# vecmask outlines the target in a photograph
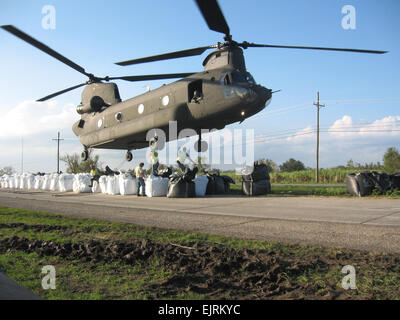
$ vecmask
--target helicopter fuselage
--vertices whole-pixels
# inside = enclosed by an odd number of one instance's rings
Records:
[[[134,150],[146,147],[150,144],[146,139],[147,132],[152,129],[162,129],[166,134],[166,142],[174,138],[168,135],[169,121],[176,121],[178,131],[189,128],[198,132],[202,129],[221,129],[230,124],[240,122],[264,109],[271,99],[271,90],[256,84],[250,73],[246,72],[242,51],[239,47],[232,50],[218,50],[210,54],[204,61],[205,70],[143,94],[120,102],[117,86],[113,83],[94,83],[87,86],[82,95],[82,105],[77,108],[78,112],[82,113],[81,119],[73,125],[73,130],[85,148],[96,148]],[[95,95],[100,91],[100,96]]]

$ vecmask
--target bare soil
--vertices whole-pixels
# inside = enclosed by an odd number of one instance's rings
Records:
[[[324,256],[311,254],[295,255],[291,256],[278,251],[239,249],[229,248],[223,245],[195,242],[184,246],[171,243],[165,244],[146,239],[130,241],[90,241],[86,243],[65,243],[49,242],[16,237],[0,240],[0,253],[5,253],[11,250],[20,250],[28,253],[35,252],[41,256],[58,256],[67,260],[80,260],[84,263],[94,266],[115,261],[122,261],[128,265],[138,261],[146,262],[157,258],[165,268],[173,271],[171,276],[157,284],[147,285],[146,291],[150,292],[152,298],[157,299],[178,295],[181,291],[200,293],[212,299],[343,299],[348,298],[338,282],[344,275],[339,273],[337,278],[324,283],[322,287],[316,283],[293,281],[300,275],[310,273],[314,271],[329,273],[346,264],[356,264],[359,269],[369,265],[384,268],[391,268],[400,264],[400,256],[391,254],[377,255],[356,251],[342,252],[334,256],[330,255]],[[45,232],[59,228],[65,229],[69,227],[59,226],[34,225],[25,227]],[[367,299],[374,298],[372,293],[356,298]],[[8,228],[12,225],[0,225]]]

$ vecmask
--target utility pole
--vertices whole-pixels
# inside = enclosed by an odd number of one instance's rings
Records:
[[[58,132],[58,135],[56,139],[52,139],[53,141],[57,141],[57,173],[60,173],[59,166],[59,147],[60,141],[64,140],[65,139],[60,139],[60,132]]]
[[[320,99],[319,92],[317,92],[317,102],[313,104],[317,107],[317,135],[316,154],[316,183],[319,183],[319,111],[321,107],[325,107],[325,105],[320,104]]]
[[[24,163],[23,158],[23,137],[21,137],[21,173],[22,175],[24,170],[23,165],[23,161]]]

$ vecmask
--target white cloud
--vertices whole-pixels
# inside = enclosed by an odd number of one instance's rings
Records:
[[[67,104],[63,106],[59,106],[57,101],[40,102],[30,101],[25,101],[10,109],[1,117],[0,124],[0,139],[8,139],[18,137],[25,137],[46,132],[50,132],[59,131],[65,129],[70,129],[72,125],[79,117],[75,109],[75,105],[71,104]]]
[[[329,133],[331,137],[342,138],[375,138],[392,136],[400,136],[400,116],[389,116],[379,120],[375,120],[375,121],[369,124],[359,125],[354,124],[352,118],[346,114],[343,118],[336,121],[334,123],[329,129]]]

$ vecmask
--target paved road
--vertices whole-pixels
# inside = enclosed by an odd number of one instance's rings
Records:
[[[262,197],[250,198],[242,196],[225,196],[188,199],[146,198],[131,196],[115,196],[100,194],[81,194],[40,191],[13,191],[0,189],[0,206],[47,211],[81,217],[95,218],[112,221],[125,222],[148,226],[211,233],[251,239],[258,239],[327,246],[344,247],[372,251],[400,252],[400,200],[388,199],[374,199],[323,197]]]
[[[41,300],[41,298],[30,291],[24,288],[17,283],[7,277],[7,276],[0,272],[0,300]]]

